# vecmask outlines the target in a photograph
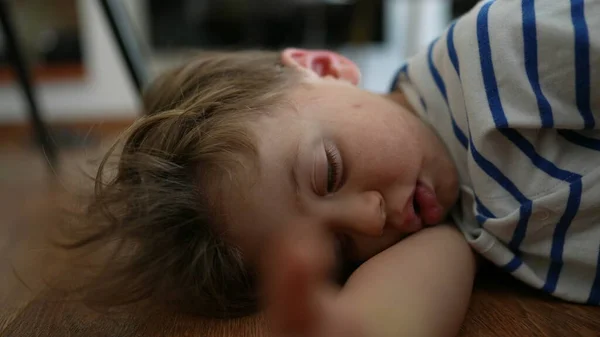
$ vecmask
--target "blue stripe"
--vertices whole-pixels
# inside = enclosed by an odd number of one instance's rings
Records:
[[[526,71],[532,88],[535,93],[543,128],[552,128],[554,123],[550,104],[541,89],[541,85],[539,80],[538,65],[537,34],[535,4],[534,0],[522,0],[523,33],[524,43],[524,54]],[[501,130],[501,132],[524,152],[530,159],[534,165],[553,177],[561,180],[570,182],[580,177],[577,175],[560,169],[551,162],[542,157],[536,153],[534,146],[515,130]],[[492,111],[493,114],[505,114],[500,103],[497,111]],[[495,78],[493,78],[493,85],[497,85]]]
[[[490,219],[480,214],[476,214],[476,216],[475,217],[477,222],[480,226],[482,228],[486,221]]]
[[[399,78],[399,77],[401,74],[402,73],[400,69],[399,71],[397,71],[395,76],[394,77],[390,86],[389,90],[388,90],[390,93],[396,91],[398,86]]]
[[[595,305],[600,305],[600,245],[598,248],[598,253],[595,279],[588,299],[586,304]]]
[[[458,58],[454,44],[454,30],[456,22],[451,25],[451,26],[448,32],[447,37],[447,47],[449,56],[457,74],[460,79],[460,67]],[[454,131],[456,136],[461,144],[464,148],[468,148],[468,140],[465,134],[458,127],[455,121],[452,117],[452,122]],[[432,59],[429,63],[433,64]],[[449,105],[447,101],[448,107]],[[431,55],[431,49],[430,52]]]
[[[532,162],[535,166],[554,178],[569,182],[575,181],[581,177],[577,174],[560,169],[553,163],[539,155],[532,144],[514,129],[509,129],[508,123],[500,98],[498,87],[491,57],[491,49],[489,40],[488,25],[488,18],[487,16],[491,3],[487,3],[480,13],[479,22],[478,38],[480,42],[480,59],[486,93],[488,97],[488,103],[496,125],[500,132],[518,147]]]
[[[456,50],[454,40],[455,28],[457,20],[451,24],[451,25],[447,35],[447,46],[449,57],[458,77],[461,78],[460,69],[460,64]],[[480,213],[476,215],[476,219],[479,224],[482,225],[490,218],[496,218],[496,216],[483,204],[479,198],[475,195],[475,200],[477,207],[477,212]],[[470,145],[474,150],[474,144],[471,143]],[[492,163],[488,161],[486,162],[493,167]],[[465,136],[465,140],[469,141],[468,140]],[[462,145],[466,147],[468,145]]]
[[[584,136],[574,131],[570,130],[558,130],[558,134],[560,135],[568,141],[577,145],[596,151],[600,151],[600,140],[593,138]]]
[[[584,0],[571,0],[571,14],[575,32],[575,70],[576,100],[579,111],[584,121],[584,125],[586,129],[593,129],[595,126],[595,122],[591,107],[590,90],[590,45],[588,28],[585,18],[585,4]]]
[[[504,270],[510,273],[514,272],[515,271],[521,266],[523,262],[522,261],[519,257],[515,255],[507,264],[501,267]]]
[[[527,231],[527,225],[532,212],[532,202],[524,195],[518,189],[499,169],[481,155],[477,150],[471,140],[470,147],[473,158],[480,168],[489,176],[493,179],[514,197],[521,204],[520,211],[520,218],[518,222],[511,241],[508,246],[512,249],[517,250],[525,236]]]
[[[456,23],[453,23],[450,28],[448,32],[447,42],[447,46],[449,54],[450,59],[460,79],[460,67],[458,58],[454,42],[454,31]]]
[[[478,212],[482,214],[484,216],[488,218],[496,218],[494,214],[482,203],[480,199],[476,196],[475,199],[477,207]]]
[[[446,87],[444,82],[442,78],[433,61],[433,49],[435,45],[438,40],[437,39],[430,44],[428,52],[428,63],[431,74],[437,87],[441,93],[448,108],[450,115],[453,131],[456,137],[464,148],[468,148],[468,139],[465,134],[460,128],[457,124],[452,112],[448,99],[447,94]]]
[[[419,96],[420,102],[425,112],[427,112],[427,105],[425,101],[422,96]]]
[[[440,91],[447,104],[448,102],[447,93],[445,84],[434,64],[433,59],[433,49],[438,40],[437,39],[431,43],[428,49],[428,61],[429,69],[436,85]]]
[[[397,90],[398,85],[401,74],[406,73],[407,73],[408,65],[409,64],[406,64],[403,66],[398,70],[393,78],[392,83],[389,89],[389,92],[393,92],[396,90]]]
[[[479,46],[480,62],[484,83],[485,91],[488,99],[488,103],[492,112],[494,121],[497,128],[508,128],[508,123],[503,112],[497,85],[495,81],[496,75],[493,67],[490,43],[488,21],[488,16],[489,10],[493,2],[487,2],[481,9],[478,15],[477,24],[478,27],[477,34]],[[500,111],[503,113],[496,113]]]
[[[513,233],[513,236],[511,240],[508,245],[514,252],[518,251],[521,244],[527,233],[528,223],[532,213],[532,209],[533,205],[531,199],[521,203],[519,210],[519,220]]]
[[[497,128],[508,127],[508,123],[504,114],[499,95],[493,66],[489,36],[488,15],[492,2],[487,2],[481,9],[478,15],[477,24],[478,28],[477,31],[481,66],[486,94],[488,98],[488,103],[494,119]],[[501,171],[490,162],[486,160],[473,148],[472,153],[475,160],[484,171],[495,180],[516,199],[521,204],[520,211],[520,218],[518,222],[509,245],[511,249],[517,250],[525,236],[529,219],[531,215],[531,201],[520,192],[513,182],[508,179]]]
[[[455,135],[459,141],[461,145],[465,148],[468,148],[468,140],[464,133],[460,129],[456,123],[453,117],[452,118],[452,125]]]
[[[562,256],[566,234],[574,217],[578,211],[582,192],[581,185],[581,176],[577,174],[560,169],[551,162],[537,154],[533,145],[515,130],[509,129],[509,125],[502,106],[492,61],[489,33],[488,16],[491,2],[483,6],[478,16],[478,36],[482,74],[489,105],[494,120],[499,131],[518,147],[532,162],[536,167],[553,177],[571,183],[569,196],[566,209],[554,231],[551,252],[551,264],[544,289],[549,292],[554,292],[562,266]],[[521,218],[516,228],[511,241],[509,245],[511,249],[517,249],[526,233],[526,222],[522,223]],[[522,202],[521,210],[522,216],[527,212],[531,213],[532,202],[528,200],[526,204]]]
[[[565,212],[554,230],[551,252],[551,262],[543,289],[551,294],[555,291],[563,263],[562,258],[566,233],[578,211],[581,199],[582,190],[580,176],[576,174],[558,169],[555,165],[538,155],[532,145],[524,139],[518,132],[511,130],[503,130],[510,131],[510,135],[505,135],[510,139],[533,161],[536,166],[553,177],[566,181],[577,180],[571,184],[569,197]],[[552,110],[548,101],[542,92],[539,80],[537,57],[537,34],[535,18],[535,8],[533,0],[523,0],[522,4],[523,14],[523,30],[525,53],[525,65],[529,80],[536,97],[543,128],[551,128],[553,124]],[[578,104],[580,99],[589,101],[589,74],[585,74],[587,82],[588,80],[587,90],[577,91]],[[585,122],[587,127],[593,126],[593,117]],[[587,63],[589,72],[589,50],[582,53],[588,57]],[[564,137],[568,139],[574,138],[572,134],[568,133]],[[585,35],[587,37],[587,28],[583,20]],[[587,93],[588,97],[579,97],[581,93]],[[589,41],[585,41],[585,48],[589,48]],[[586,114],[581,113],[585,120]],[[583,6],[580,11],[583,13]],[[576,49],[578,44],[576,41]]]
[[[542,123],[542,128],[552,128],[554,124],[552,109],[549,102],[544,95],[541,88],[538,69],[538,53],[537,34],[536,19],[535,4],[534,0],[523,0],[522,5],[523,33],[525,68],[528,78],[536,98]]]
[[[483,226],[488,219],[492,218],[496,218],[488,208],[481,202],[477,196],[475,196],[475,199],[477,210],[476,220],[480,226]]]
[[[543,288],[547,292],[552,293],[555,291],[557,282],[563,265],[563,261],[562,257],[563,253],[566,234],[572,221],[578,212],[581,201],[582,187],[582,181],[578,180],[570,185],[570,192],[566,209],[555,229],[553,236],[553,240],[550,255],[552,261],[549,268],[545,284]]]
[[[575,173],[558,168],[555,164],[539,155],[536,151],[534,146],[517,131],[513,129],[500,129],[499,131],[523,152],[531,161],[536,167],[552,177],[570,183],[582,177]],[[496,111],[497,114],[504,113]],[[503,109],[500,105],[498,109]]]

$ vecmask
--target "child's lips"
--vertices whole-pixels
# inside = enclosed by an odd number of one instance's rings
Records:
[[[407,202],[401,214],[396,219],[400,221],[394,221],[391,225],[395,228],[403,233],[412,233],[422,229],[423,225],[423,221],[420,216],[416,209],[415,204],[415,190],[409,197]]]
[[[414,197],[415,202],[419,205],[420,211],[420,216],[426,225],[434,225],[440,223],[443,217],[443,209],[438,200],[434,190],[428,186],[420,182],[417,182],[415,190]]]
[[[413,194],[410,199],[407,206],[405,219],[403,224],[404,232],[412,233],[421,230],[423,227],[423,220],[415,206],[416,201]]]
[[[442,219],[443,213],[443,209],[438,201],[434,190],[420,182],[417,183],[414,190],[405,206],[402,216],[402,220],[392,224],[393,227],[405,233],[411,233],[421,230],[426,225],[434,225],[439,223]]]

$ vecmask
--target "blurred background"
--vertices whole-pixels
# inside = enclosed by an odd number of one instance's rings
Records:
[[[125,9],[143,51],[145,66],[151,75],[176,61],[182,50],[191,49],[281,48],[285,46],[298,46],[333,49],[343,53],[358,63],[364,73],[363,87],[380,92],[387,90],[391,76],[407,57],[436,37],[456,14],[469,9],[477,0],[168,0],[119,0]],[[97,0],[1,0],[9,2],[20,42],[31,64],[37,95],[44,116],[48,121],[126,119],[135,118],[139,105],[139,99],[128,78],[126,69]],[[5,43],[0,33],[0,124],[27,122],[24,101],[7,68]]]

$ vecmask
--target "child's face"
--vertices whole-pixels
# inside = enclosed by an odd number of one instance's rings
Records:
[[[235,198],[233,219],[236,235],[242,247],[258,247],[265,234],[284,225],[307,226],[322,226],[341,242],[347,259],[359,261],[367,259],[397,242],[403,237],[424,227],[440,223],[455,202],[458,194],[456,170],[445,148],[433,131],[414,114],[388,98],[364,91],[351,84],[332,78],[313,77],[290,95],[290,108],[262,118],[253,126],[258,139],[259,161],[258,179],[249,185],[247,198]],[[253,245],[245,241],[255,240]]]

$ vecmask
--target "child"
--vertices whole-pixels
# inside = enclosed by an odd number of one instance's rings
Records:
[[[291,335],[324,336],[450,336],[457,333],[467,308],[476,266],[470,248],[532,286],[567,300],[598,305],[600,301],[600,230],[598,210],[600,191],[595,187],[600,161],[600,148],[595,123],[600,102],[595,92],[600,84],[600,0],[500,0],[482,2],[400,70],[390,95],[380,96],[356,88],[361,75],[354,63],[332,52],[287,49],[280,54],[259,52],[208,55],[162,75],[146,93],[146,114],[126,132],[115,176],[105,183],[106,160],[99,170],[95,201],[88,210],[93,229],[76,246],[117,240],[114,258],[90,289],[89,299],[113,305],[152,297],[212,316],[246,315],[256,310],[258,280],[279,333]],[[339,262],[363,263],[339,290],[330,282],[335,245]]]

